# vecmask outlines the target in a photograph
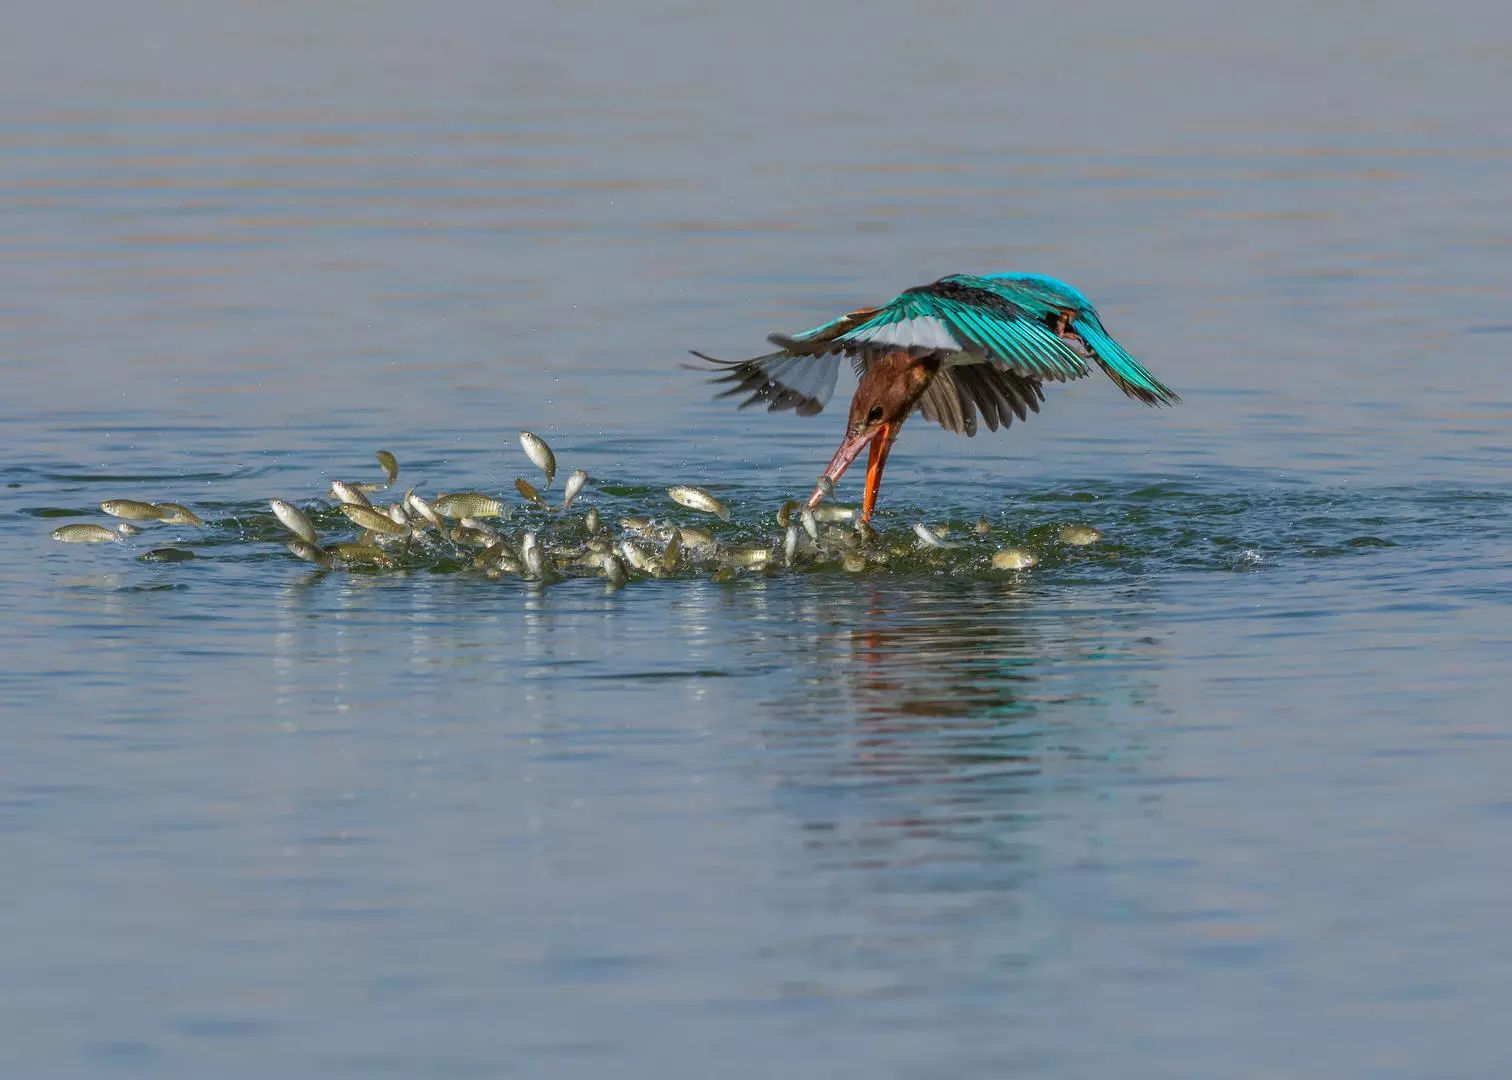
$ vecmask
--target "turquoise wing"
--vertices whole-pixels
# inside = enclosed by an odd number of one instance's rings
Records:
[[[993,274],[977,279],[1009,301],[1038,317],[1074,347],[1094,360],[1125,394],[1151,405],[1179,404],[1181,398],[1158,379],[1117,343],[1106,330],[1090,300],[1077,289],[1056,279],[1040,275]]]
[[[1108,335],[1089,299],[1068,284],[1040,275],[991,274],[982,276],[954,275],[905,291],[879,307],[861,308],[797,334],[768,336],[777,351],[747,360],[726,362],[695,352],[718,367],[716,382],[730,385],[719,397],[745,395],[741,408],[765,402],[769,410],[796,409],[801,416],[819,413],[835,391],[841,358],[850,357],[859,372],[875,357],[901,349],[920,355],[944,354],[946,371],[986,364],[1013,378],[963,377],[940,389],[930,409],[949,419],[940,421],[955,431],[973,427],[972,407],[985,417],[1023,417],[1044,399],[1038,383],[1081,378],[1089,373],[1088,360],[1094,361],[1126,394],[1151,404],[1171,404],[1181,400]]]
[[[840,352],[863,359],[900,348],[922,354],[938,352],[976,362],[992,362],[1024,377],[1062,381],[1087,374],[1086,360],[1034,315],[992,289],[980,287],[963,278],[950,278],[906,291],[879,308],[861,310],[797,335],[772,335],[768,340],[789,352]]]

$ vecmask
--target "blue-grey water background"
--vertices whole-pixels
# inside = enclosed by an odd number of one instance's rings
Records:
[[[0,484],[0,857],[5,865],[0,1064],[12,1076],[1497,1076],[1512,1066],[1512,858],[1512,616],[1512,375],[1512,20],[1502,4],[805,5],[801,13],[707,4],[189,4],[33,4],[0,35]],[[727,356],[946,272],[1052,272],[1091,293],[1113,332],[1186,398],[1179,410],[1147,411],[1099,379],[1053,388],[1039,418],[968,442],[913,421],[891,458],[882,524],[988,518],[1010,540],[1086,519],[1109,539],[1010,580],[944,561],[938,572],[786,575],[534,588],[465,574],[317,575],[248,523],[271,496],[310,500],[334,477],[376,478],[375,448],[397,453],[406,483],[503,491],[529,470],[514,434],[529,426],[605,485],[709,484],[750,524],[808,485],[837,442],[841,418],[736,413],[678,365],[690,346]],[[52,544],[53,513],[120,496],[185,501],[212,521],[98,549]],[[201,552],[192,563],[151,566],[132,555],[169,542]]]

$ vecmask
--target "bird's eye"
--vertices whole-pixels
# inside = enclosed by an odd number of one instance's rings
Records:
[[[871,408],[867,415],[867,423],[877,423],[883,418],[883,409],[879,404]]]

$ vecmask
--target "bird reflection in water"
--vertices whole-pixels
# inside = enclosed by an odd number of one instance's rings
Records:
[[[896,581],[868,589],[863,584],[848,601],[820,600],[817,616],[791,627],[787,650],[800,656],[798,688],[771,702],[777,720],[765,734],[783,779],[819,849],[850,864],[894,867],[992,859],[1014,860],[1016,824],[1044,813],[1046,798],[1095,784],[1113,761],[1127,761],[1130,731],[1109,723],[1109,704],[1128,697],[1126,665],[1110,663],[1104,676],[1092,656],[1106,645],[1107,622],[1074,615],[1013,583],[974,582],[948,583],[930,578],[912,588]]]

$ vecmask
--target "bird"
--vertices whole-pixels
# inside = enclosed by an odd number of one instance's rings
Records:
[[[693,349],[717,384],[729,384],[714,399],[744,396],[741,409],[764,402],[769,412],[792,410],[804,417],[821,412],[835,391],[842,359],[849,358],[859,382],[851,403],[844,437],[808,502],[810,509],[818,505],[864,448],[869,451],[861,521],[872,520],[887,458],[905,421],[915,409],[948,431],[974,437],[980,419],[993,432],[1040,410],[1046,382],[1063,382],[1088,376],[1094,363],[1128,396],[1151,406],[1174,405],[1182,400],[1112,338],[1089,298],[1068,283],[1040,274],[992,273],[979,275],[955,274],[906,290],[880,306],[859,308],[797,334],[769,334],[776,351],[745,360],[725,361]]]

